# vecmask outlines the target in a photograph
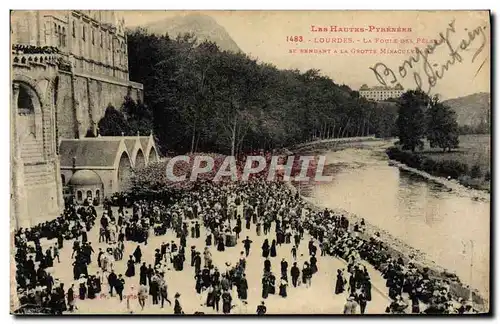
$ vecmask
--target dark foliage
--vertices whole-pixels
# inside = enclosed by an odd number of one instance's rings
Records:
[[[456,179],[463,175],[466,175],[468,171],[468,166],[465,164],[457,161],[451,160],[436,161],[420,154],[401,150],[395,147],[391,147],[385,151],[389,158],[400,162],[412,167],[426,172],[434,176],[449,177]]]
[[[280,70],[270,64],[260,62],[244,54],[221,51],[216,44],[206,41],[200,43],[191,35],[176,36],[172,35],[153,35],[141,28],[128,33],[128,47],[130,79],[144,84],[144,101],[148,104],[132,114],[128,102],[123,109],[131,128],[143,130],[151,125],[164,152],[168,149],[179,153],[204,151],[235,154],[257,148],[268,149],[283,147],[315,139],[370,135],[391,136],[396,112],[378,108],[377,103],[367,101],[345,85],[338,85],[315,69],[303,72],[296,70]],[[134,113],[137,118],[128,119]]]

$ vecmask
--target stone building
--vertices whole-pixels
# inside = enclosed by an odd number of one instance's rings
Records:
[[[369,100],[380,101],[386,100],[392,98],[398,98],[404,93],[404,89],[401,84],[398,84],[394,87],[375,86],[370,88],[364,83],[359,90],[360,95],[365,98]]]
[[[112,11],[11,11],[11,80],[12,84],[11,109],[11,194],[13,227],[26,226],[53,218],[64,208],[58,146],[60,139],[80,139],[89,131],[96,133],[97,123],[102,117],[108,104],[120,109],[127,94],[135,100],[142,100],[143,88],[141,84],[129,81],[127,51],[127,42],[123,20]]]
[[[93,199],[97,197],[100,202],[107,196],[128,189],[130,172],[135,169],[144,167],[150,163],[159,161],[158,151],[152,135],[148,136],[109,136],[79,139],[62,139],[60,145],[61,167],[61,177],[63,186],[69,188],[68,192],[78,203],[87,198]]]

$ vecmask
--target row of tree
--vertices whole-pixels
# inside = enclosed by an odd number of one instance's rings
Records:
[[[128,33],[128,47],[130,79],[144,84],[144,100],[148,106],[127,97],[121,110],[109,107],[99,126],[102,135],[112,135],[146,133],[153,129],[162,153],[173,151],[178,153],[208,151],[235,155],[253,149],[270,149],[288,146],[315,139],[370,135],[393,136],[397,108],[365,100],[347,86],[336,84],[317,70],[309,70],[303,73],[297,70],[280,70],[270,64],[258,62],[244,54],[221,51],[216,44],[205,41],[200,43],[191,35],[178,36],[175,40],[167,35],[153,35],[142,29],[137,29]]]
[[[437,95],[432,98],[420,90],[412,90],[404,93],[398,100],[398,115],[396,123],[399,141],[403,149],[408,149],[413,151],[417,148],[423,148],[424,144],[424,138],[428,140],[431,147],[438,147],[445,151],[449,151],[453,148],[457,148],[459,144],[459,128],[456,117],[456,113],[449,107],[439,102]]]

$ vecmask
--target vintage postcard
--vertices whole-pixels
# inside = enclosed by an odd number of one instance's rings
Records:
[[[11,257],[10,262],[11,314],[81,315],[85,314],[312,315],[491,314],[490,297],[490,187],[491,177],[490,128],[491,32],[490,11],[138,11],[84,10],[50,11],[11,10]]]

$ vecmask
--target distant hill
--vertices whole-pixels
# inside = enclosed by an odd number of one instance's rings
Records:
[[[453,109],[457,115],[457,121],[460,126],[466,125],[471,126],[477,126],[482,123],[488,124],[490,116],[490,93],[481,92],[462,97],[446,100],[442,103]]]
[[[210,16],[198,13],[194,13],[182,16],[177,16],[150,23],[144,26],[149,31],[153,33],[160,34],[168,33],[171,38],[175,38],[178,34],[192,33],[197,37],[200,42],[206,40],[214,42],[218,45],[220,49],[235,52],[241,52],[241,50],[227,32],[224,27],[221,26]]]

